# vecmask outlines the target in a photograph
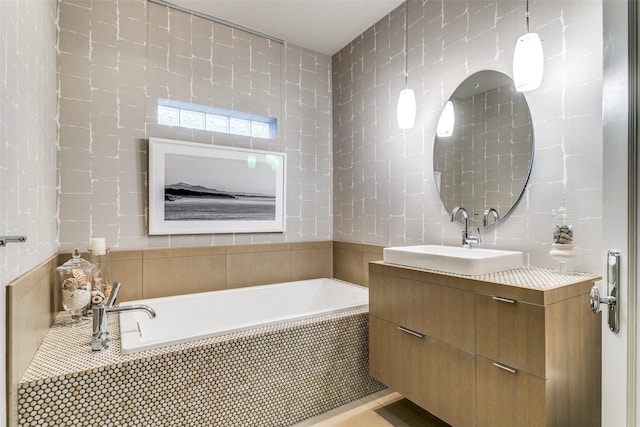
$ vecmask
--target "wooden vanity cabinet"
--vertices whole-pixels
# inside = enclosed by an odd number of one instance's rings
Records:
[[[377,355],[370,360],[370,372],[375,378],[403,394],[407,398],[452,425],[473,425],[474,411],[475,407],[474,392],[475,359],[473,354],[456,348],[427,336],[421,337],[415,336],[400,330],[397,325],[370,315],[370,352]]]
[[[370,279],[369,287],[370,297],[370,372],[373,377],[400,392],[415,403],[452,425],[472,425],[475,411],[474,390],[475,377],[473,296],[472,292],[401,278],[389,282],[385,276],[374,274]]]
[[[588,300],[589,290],[598,277],[593,275],[562,276],[549,270],[529,269],[513,270],[508,277],[499,276],[508,283],[493,282],[490,276],[456,276],[378,263],[370,263],[370,374],[452,426],[543,427],[600,426],[601,366],[601,316],[591,313]]]
[[[476,355],[476,400],[477,404],[476,423],[468,425],[499,427],[533,426],[555,425],[546,423],[545,406],[545,381],[535,376],[520,372],[515,373],[496,367],[493,360]],[[564,425],[569,426],[573,424],[554,424],[559,427]]]
[[[475,295],[475,309],[476,353],[510,366],[545,379],[545,307],[499,296]]]

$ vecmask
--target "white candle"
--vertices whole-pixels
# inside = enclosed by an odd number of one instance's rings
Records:
[[[93,255],[105,255],[106,253],[106,239],[104,238],[91,238],[90,241],[90,250]]]

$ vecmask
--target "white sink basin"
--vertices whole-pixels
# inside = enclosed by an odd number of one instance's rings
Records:
[[[523,267],[523,252],[516,251],[498,250],[479,248],[470,248],[433,245],[421,245],[419,246],[393,247],[383,249],[383,260],[388,263],[466,275],[481,275]]]

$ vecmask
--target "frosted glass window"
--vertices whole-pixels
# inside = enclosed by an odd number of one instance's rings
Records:
[[[206,114],[206,130],[216,132],[229,133],[229,118],[225,116],[210,114]]]
[[[235,118],[230,118],[229,122],[230,128],[230,134],[240,135],[251,136],[251,121],[247,120]]]
[[[195,129],[205,129],[205,124],[204,113],[194,111],[184,110],[180,110],[180,127]]]
[[[158,124],[164,125],[175,126],[179,125],[179,109],[158,105]]]
[[[205,130],[211,132],[224,133],[258,138],[273,139],[277,138],[277,122],[276,118],[206,106],[168,99],[158,98],[158,125],[177,126],[192,129]]]
[[[264,138],[270,138],[270,127],[268,123],[261,122],[255,121],[251,121],[251,134],[253,137]]]

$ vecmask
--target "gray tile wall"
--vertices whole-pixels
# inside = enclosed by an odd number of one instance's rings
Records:
[[[110,248],[129,249],[329,240],[332,236],[331,117],[330,58],[292,45],[284,45],[143,0],[112,2],[97,0],[76,0],[60,2],[60,53],[59,57],[60,95],[60,221],[59,238],[62,251],[87,246],[90,237],[105,236]],[[284,152],[288,155],[287,184],[287,233],[221,235],[147,236],[147,139],[152,136]],[[277,117],[279,139],[269,140],[212,133],[156,125],[157,97]]]
[[[432,156],[436,124],[446,100],[466,77],[482,69],[495,69],[511,75],[513,49],[517,39],[524,31],[524,2],[506,1],[411,1],[409,5],[408,83],[416,92],[418,112],[415,128],[406,132],[398,129],[395,117],[397,98],[403,84],[404,5],[399,7],[333,56],[334,190],[334,240],[347,242],[384,245],[397,245],[425,243],[459,245],[462,226],[451,223],[437,193],[433,175]],[[602,98],[602,5],[598,2],[530,2],[531,30],[539,33],[543,41],[545,57],[545,73],[541,88],[526,94],[533,121],[535,140],[535,156],[531,178],[523,199],[509,218],[483,232],[484,246],[525,251],[530,266],[558,267],[548,255],[552,241],[552,211],[566,198],[568,208],[575,212],[575,244],[578,258],[571,266],[575,270],[600,272],[602,145],[601,104]]]
[[[56,34],[56,1],[31,2],[3,1],[0,6],[0,113],[0,235],[27,235],[27,243],[12,243],[0,252],[0,280],[5,284],[31,269],[57,252],[56,237],[56,169],[55,165],[56,149],[57,83],[55,70],[56,56],[55,46]],[[2,303],[0,310],[5,310]]]
[[[56,88],[56,0],[33,1],[7,0],[0,3],[0,235],[28,235],[27,243],[13,243],[0,251],[0,342],[6,343],[6,297],[5,286],[14,279],[24,274],[57,253],[56,232],[56,116],[57,106]],[[6,351],[0,351],[0,395],[6,396]],[[0,403],[0,425],[5,421],[5,398]]]

